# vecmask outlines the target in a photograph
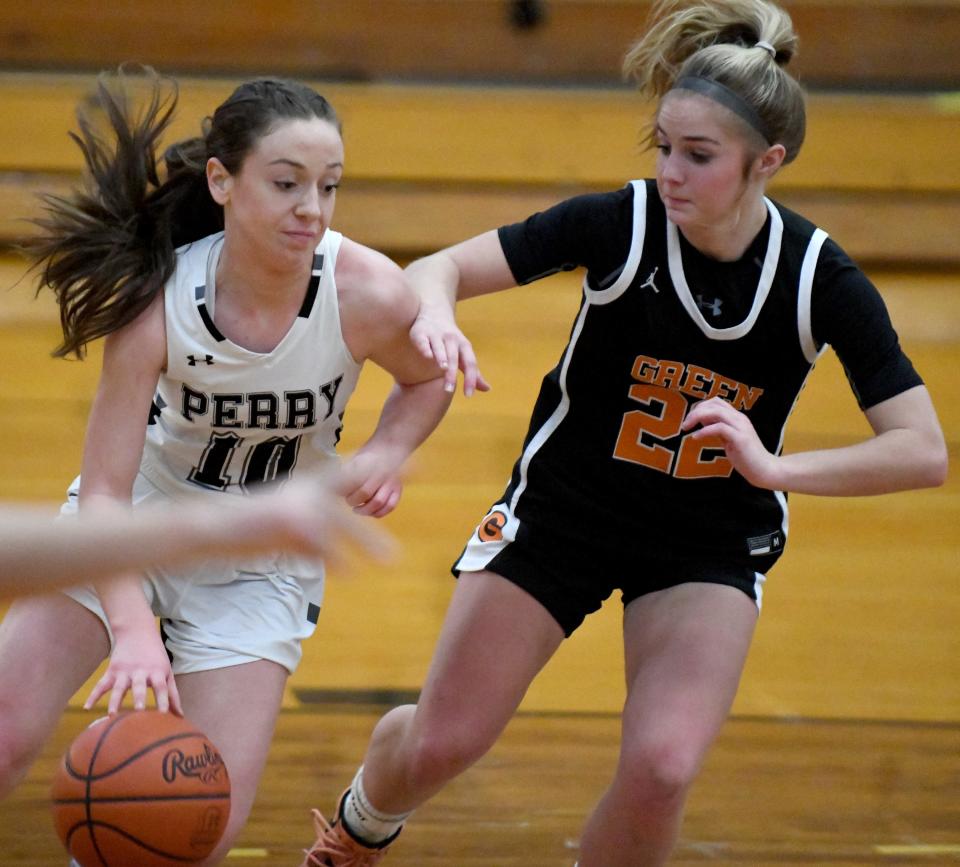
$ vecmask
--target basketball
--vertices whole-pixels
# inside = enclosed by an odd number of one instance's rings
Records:
[[[214,849],[226,826],[230,808],[230,784],[225,764],[215,746],[187,720],[170,713],[144,710],[125,712],[97,720],[75,738],[62,759],[52,786],[52,808],[55,827],[68,852],[83,867],[172,867],[198,863]]]

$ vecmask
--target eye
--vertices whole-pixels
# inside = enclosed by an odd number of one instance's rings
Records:
[[[278,181],[273,182],[277,188],[283,191],[288,191],[292,189],[296,186],[296,182],[285,180]]]
[[[327,194],[331,194],[335,192],[340,186],[339,182],[335,183],[325,184],[323,187],[324,192]]]
[[[665,143],[659,143],[655,145],[656,149],[665,155],[669,155],[671,149],[669,145]]]
[[[706,164],[710,162],[712,158],[712,155],[707,153],[696,151],[692,151],[689,156],[692,162],[696,164]]]

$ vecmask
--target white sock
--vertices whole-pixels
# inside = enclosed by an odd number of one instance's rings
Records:
[[[361,766],[351,784],[349,793],[344,803],[342,811],[342,819],[355,836],[367,843],[374,844],[382,843],[397,833],[411,813],[409,812],[396,815],[386,814],[372,806],[364,791],[362,780],[363,767]]]

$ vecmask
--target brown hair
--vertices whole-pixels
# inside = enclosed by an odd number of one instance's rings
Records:
[[[628,52],[622,64],[625,76],[635,81],[641,93],[648,98],[660,101],[681,78],[694,77],[716,82],[736,94],[759,119],[769,144],[780,143],[786,150],[785,163],[796,159],[805,135],[805,111],[803,94],[799,83],[784,69],[797,52],[798,41],[788,12],[765,0],[661,0],[653,6],[647,30]]]
[[[40,233],[25,246],[41,273],[39,292],[46,286],[53,290],[59,303],[63,339],[53,355],[83,357],[87,343],[125,326],[143,312],[174,272],[176,248],[223,229],[223,212],[208,193],[205,163],[216,156],[233,175],[238,172],[251,148],[281,120],[320,118],[341,127],[330,102],[304,84],[284,79],[262,78],[242,84],[204,122],[202,135],[171,145],[158,161],[157,144],[173,118],[177,100],[177,84],[146,66],[133,74],[123,67],[114,75],[100,74],[95,94],[77,109],[78,131],[69,133],[83,153],[86,168],[83,186],[69,196],[44,195],[45,215],[35,220]],[[138,113],[132,79],[145,86],[148,95]]]

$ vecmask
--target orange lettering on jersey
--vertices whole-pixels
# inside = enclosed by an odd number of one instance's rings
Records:
[[[658,366],[656,359],[640,355],[635,360],[631,373],[638,382],[652,384],[653,378],[656,373]]]
[[[743,384],[738,384],[737,392],[733,401],[733,406],[737,409],[743,411],[751,409],[758,399],[763,393],[763,389],[759,388],[752,388]]]
[[[740,384],[736,381],[715,373],[713,385],[707,395],[707,400],[716,397],[729,401],[735,395]]]
[[[665,360],[659,362],[659,366],[657,374],[653,382],[654,385],[674,389],[678,389],[685,366],[682,362],[670,361]]]
[[[712,383],[715,375],[709,370],[696,365],[688,365],[683,379],[679,387],[680,391],[690,396],[701,400],[705,399],[708,392],[704,387],[709,387]]]
[[[700,401],[719,396],[741,411],[751,409],[763,393],[763,389],[749,386],[705,368],[676,361],[656,359],[640,355],[635,358],[631,371],[635,383],[629,387],[628,396],[642,406],[624,413],[612,456],[617,459],[643,465],[651,469],[682,479],[729,477],[733,471],[733,465],[724,453],[722,440],[717,437],[695,439],[689,434],[683,436],[682,423],[690,406],[683,395]],[[667,442],[680,436],[679,446]]]

